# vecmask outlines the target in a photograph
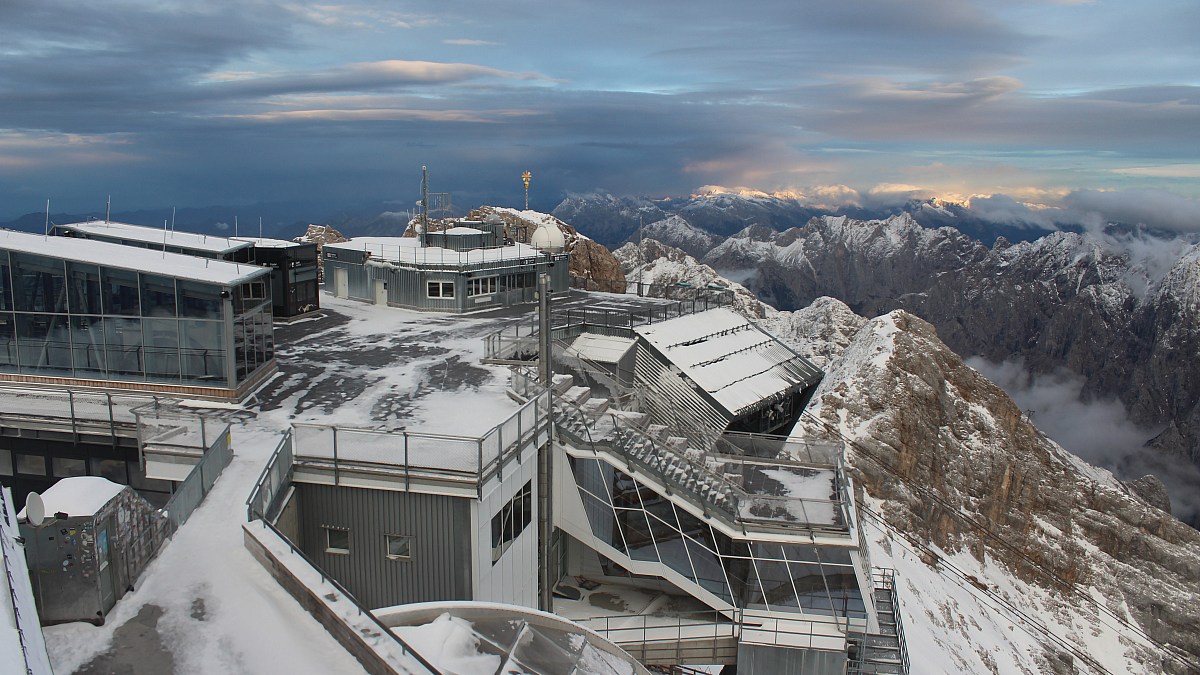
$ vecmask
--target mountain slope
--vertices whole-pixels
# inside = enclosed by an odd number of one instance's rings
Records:
[[[1151,640],[1181,646],[1193,662],[1200,661],[1200,533],[1141,500],[1106,473],[1088,467],[1039,433],[1006,394],[968,366],[938,339],[932,325],[899,310],[867,322],[838,357],[834,358],[814,399],[813,416],[797,426],[799,434],[827,436],[832,428],[853,442],[849,455],[859,485],[892,535],[880,535],[874,564],[898,564],[911,579],[901,578],[903,614],[916,643],[939,644],[946,652],[933,672],[1005,672],[1057,670],[1072,660],[1094,659],[1112,672],[1187,672],[1184,664],[1164,657]],[[972,580],[978,600],[941,592],[946,585],[930,575]],[[993,611],[1004,602],[1027,616],[1020,637],[1010,631],[1011,610]],[[1058,640],[1041,635],[1037,625],[1045,626]],[[1121,627],[1120,618],[1136,625],[1131,629]],[[1069,645],[1081,651],[1071,656]]]

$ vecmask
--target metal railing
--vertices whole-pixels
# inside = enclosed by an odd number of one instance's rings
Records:
[[[529,399],[510,416],[480,436],[460,436],[404,431],[383,431],[301,423],[293,423],[293,462],[318,462],[331,464],[336,484],[339,473],[345,468],[399,471],[407,482],[415,475],[476,481],[481,492],[483,482],[495,475],[503,475],[504,465],[518,458],[521,450],[550,432],[549,394],[543,391]]]
[[[228,423],[210,446],[206,449],[202,458],[192,469],[163,508],[172,525],[172,530],[177,529],[183,525],[211,490],[219,475],[232,459],[230,427]]]
[[[28,388],[15,386],[0,387],[0,400],[4,401],[0,409],[0,419],[10,423],[23,420],[46,421],[70,427],[72,434],[84,433],[80,426],[87,424],[90,431],[93,424],[103,428],[110,437],[115,438],[119,431],[133,432],[137,420],[133,408],[155,401],[158,397],[148,395],[116,394],[108,392],[77,391],[70,389]]]
[[[289,552],[297,557],[320,576],[321,581],[329,584],[340,593],[352,606],[358,614],[374,624],[380,633],[389,637],[400,649],[403,654],[412,659],[428,672],[436,674],[441,672],[424,658],[399,636],[386,626],[368,609],[361,604],[352,593],[333,577],[328,574],[266,518],[251,518],[251,521],[258,520],[287,546]],[[297,579],[296,581],[310,590],[316,591]],[[343,615],[338,618],[344,620]]]
[[[736,662],[737,644],[741,634],[742,623],[740,610],[734,609],[724,613],[716,610],[678,613],[669,616],[651,615],[610,615],[571,619],[576,623],[597,633],[621,647],[643,663],[653,661],[677,663],[686,660],[696,663]]]
[[[551,323],[554,339],[564,339],[576,336],[585,330],[608,335],[631,336],[634,327],[656,323],[679,317],[729,305],[732,300],[732,294],[707,296],[634,309],[570,308],[551,311]],[[485,346],[485,359],[504,361],[536,359],[538,327],[537,315],[531,315],[501,328],[484,336]],[[532,358],[524,358],[519,351],[532,346],[533,354]]]
[[[291,429],[284,433],[251,491],[246,501],[248,522],[258,519],[273,521],[277,515],[280,500],[291,485],[293,470],[293,437]]]
[[[14,576],[15,563],[11,562],[18,556],[24,557],[24,552],[15,550],[10,554],[10,538],[7,534],[8,524],[16,522],[15,514],[9,512],[11,495],[6,488],[0,487],[5,492],[0,497],[0,516],[4,523],[4,531],[0,533],[0,556],[3,560],[13,615],[13,625],[18,637],[25,672],[29,675],[35,675],[29,657],[30,651],[34,648],[26,634],[27,630],[40,631],[36,613],[31,617],[23,617],[21,613],[22,601],[18,596],[18,580]],[[22,579],[21,583],[28,583],[28,580]],[[26,622],[33,618],[32,625]]]

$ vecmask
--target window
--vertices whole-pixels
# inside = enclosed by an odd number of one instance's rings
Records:
[[[16,471],[19,474],[38,475],[42,476],[46,475],[46,459],[44,456],[36,455],[16,454]]]
[[[454,283],[449,281],[432,281],[427,283],[427,296],[431,298],[454,298]]]
[[[527,482],[507,504],[493,517],[491,525],[492,533],[492,563],[495,564],[512,543],[525,529],[531,523],[532,513],[532,497],[531,482]]]
[[[386,558],[394,560],[411,560],[412,556],[413,537],[406,535],[390,535],[385,535],[386,547]]]
[[[87,475],[87,469],[85,460],[76,458],[53,457],[52,460],[53,472],[56,477],[66,477],[83,476]]]
[[[11,451],[6,449],[0,449],[0,476],[13,476],[13,461]]]
[[[329,553],[344,554],[349,554],[350,550],[349,533],[349,529],[324,526],[323,529],[325,533],[326,543],[325,552]]]
[[[496,293],[498,288],[498,277],[492,275],[491,277],[475,278],[468,279],[468,296],[472,296]]]

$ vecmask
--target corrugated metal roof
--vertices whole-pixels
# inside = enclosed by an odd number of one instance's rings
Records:
[[[658,352],[733,415],[740,415],[760,407],[779,395],[797,390],[816,382],[820,376],[820,370],[740,315],[730,310],[720,308],[634,328],[635,332],[641,336]]]

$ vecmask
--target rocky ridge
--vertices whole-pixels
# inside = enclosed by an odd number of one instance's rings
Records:
[[[1075,661],[1093,660],[1113,672],[1186,672],[1200,660],[1200,534],[1139,497],[1107,473],[1087,466],[1042,435],[1004,392],[962,362],[937,336],[933,326],[902,310],[868,321],[830,362],[808,418],[797,427],[797,434],[828,437],[832,428],[853,442],[847,453],[861,497],[888,525],[878,537],[873,563],[901,566],[902,601],[916,643],[935,644],[949,656],[944,672],[1056,671]],[[929,593],[949,585],[930,576],[963,569],[982,595],[1017,608],[1050,635],[1025,627],[1032,639],[1004,635],[997,641],[986,627],[996,616],[949,592]],[[799,313],[819,316],[842,311],[823,306]],[[846,333],[835,330],[829,352],[836,353]],[[1160,645],[1176,645],[1187,654],[1173,659]],[[806,336],[815,343],[831,338],[818,330]],[[797,320],[795,326],[820,326],[820,321]],[[920,553],[905,560],[902,550]]]

